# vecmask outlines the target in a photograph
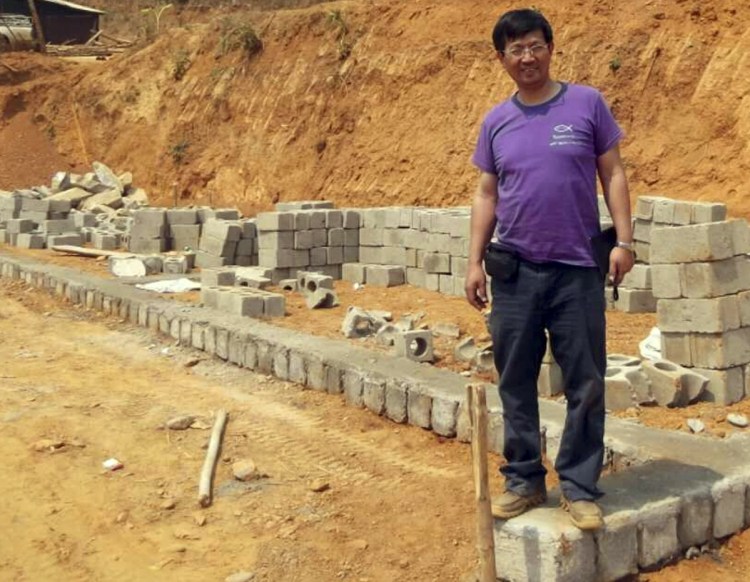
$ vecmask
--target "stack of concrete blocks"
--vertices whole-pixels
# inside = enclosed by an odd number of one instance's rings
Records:
[[[285,296],[262,289],[270,284],[270,279],[264,276],[271,274],[269,270],[258,267],[230,267],[232,268],[204,269],[201,273],[201,299],[205,307],[217,309],[235,315],[245,317],[283,317],[285,313]]]
[[[285,279],[294,279],[298,270],[318,272],[336,279],[341,279],[343,263],[357,262],[359,255],[360,214],[357,210],[324,208],[320,209],[298,209],[260,213],[256,218],[256,224],[258,240],[258,265],[273,270],[274,284]]]
[[[275,210],[279,212],[287,211],[306,210],[334,209],[334,203],[330,201],[305,200],[301,201],[279,202],[275,204]]]
[[[167,248],[180,251],[189,250],[196,251],[199,247],[201,229],[197,209],[193,208],[172,208],[166,210],[167,236],[168,239]]]
[[[240,240],[238,242],[234,263],[242,267],[258,266],[258,233],[255,219],[248,219],[240,220],[241,232]]]
[[[238,245],[243,233],[243,228],[238,221],[209,218],[202,227],[196,259],[197,266],[201,268],[215,268],[234,264]]]
[[[465,278],[468,262],[470,212],[468,208],[434,209],[407,207],[363,209],[359,251],[361,267],[347,267],[347,280],[360,283],[393,285],[401,280],[398,271],[402,271],[404,281],[411,285],[450,295],[463,295]],[[381,269],[368,269],[370,265],[390,266],[386,272]]]
[[[656,300],[652,291],[650,259],[651,253],[652,231],[657,228],[677,227],[725,220],[727,212],[726,205],[719,203],[690,202],[655,196],[640,196],[637,201],[634,213],[633,237],[636,256],[636,266],[625,278],[619,289],[619,300],[615,303],[609,290],[608,301],[611,307],[629,313],[656,312]]]
[[[23,248],[33,248],[38,249],[56,245],[81,245],[83,240],[74,223],[69,217],[71,207],[70,202],[61,200],[53,200],[34,197],[30,194],[4,198],[4,217],[16,216],[5,221],[5,229],[4,242]]]
[[[165,252],[169,247],[169,243],[166,213],[165,208],[145,208],[135,211],[132,215],[132,219],[129,230],[128,251],[139,254],[153,254]]]
[[[745,220],[729,220],[669,228],[654,228],[651,232],[651,253],[653,292],[658,299],[657,310],[658,326],[661,331],[663,358],[692,370],[709,379],[703,398],[724,405],[742,400],[747,391],[745,382],[750,379],[748,367],[750,360],[750,267],[747,254],[750,250],[750,230]]]

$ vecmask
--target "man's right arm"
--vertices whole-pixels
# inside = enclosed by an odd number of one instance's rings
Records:
[[[470,243],[468,265],[465,286],[465,291],[467,299],[471,305],[480,310],[487,306],[486,278],[483,266],[483,261],[485,250],[492,237],[496,222],[495,212],[498,201],[498,195],[497,191],[498,179],[497,175],[483,171],[472,203],[470,229]]]

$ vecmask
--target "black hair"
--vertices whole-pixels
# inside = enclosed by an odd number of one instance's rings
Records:
[[[553,39],[553,32],[550,24],[544,16],[539,11],[532,9],[520,9],[506,12],[498,20],[493,30],[492,37],[494,46],[497,52],[503,52],[507,41],[512,41],[534,31],[541,30],[544,36],[545,42],[549,44]]]

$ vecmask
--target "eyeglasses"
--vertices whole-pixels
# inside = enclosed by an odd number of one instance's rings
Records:
[[[541,56],[543,52],[547,50],[549,45],[545,43],[543,44],[535,44],[526,47],[520,46],[514,46],[502,52],[502,53],[515,59],[520,59],[528,52],[531,56],[536,57]]]

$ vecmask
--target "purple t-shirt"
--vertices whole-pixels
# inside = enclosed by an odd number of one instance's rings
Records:
[[[591,87],[563,83],[560,92],[548,102],[534,106],[524,106],[515,96],[492,109],[484,119],[472,161],[480,170],[498,175],[497,238],[500,245],[516,251],[522,258],[535,262],[552,261],[581,266],[594,266],[589,238],[600,231],[596,186],[597,172],[597,158],[615,146],[623,135],[601,94]]]

